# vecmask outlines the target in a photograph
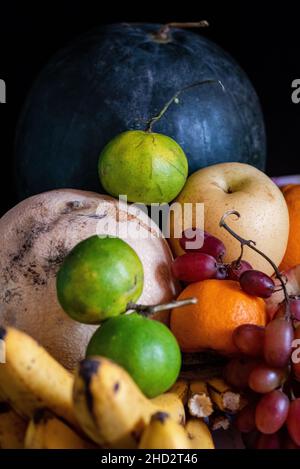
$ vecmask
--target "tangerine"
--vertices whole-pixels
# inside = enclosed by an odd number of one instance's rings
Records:
[[[220,280],[210,279],[188,285],[181,293],[178,299],[182,299],[195,296],[198,300],[197,304],[185,306],[180,308],[173,309],[171,313],[170,326],[173,333],[177,339],[183,352],[196,352],[208,349],[212,349],[221,353],[231,355],[238,351],[233,342],[232,338],[232,334],[235,328],[242,324],[255,324],[261,326],[265,326],[266,322],[266,314],[265,303],[262,299],[243,292],[238,282],[229,280]]]
[[[280,265],[280,270],[287,270],[296,265],[300,263],[300,245],[299,241],[300,233],[300,185],[290,184],[291,185],[283,186],[282,191],[284,196],[288,207],[290,222],[290,226],[288,242],[286,251],[282,261]]]

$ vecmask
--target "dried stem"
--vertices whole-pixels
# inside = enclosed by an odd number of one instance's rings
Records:
[[[186,299],[173,301],[168,303],[161,304],[155,305],[146,305],[136,304],[132,302],[128,302],[126,311],[133,310],[146,317],[151,316],[159,312],[176,308],[188,305],[196,304],[198,300],[196,297],[192,297]]]
[[[232,210],[225,212],[220,221],[219,226],[224,229],[228,232],[236,239],[240,242],[242,249],[245,245],[260,255],[271,265],[274,270],[276,277],[280,282],[283,290],[286,303],[286,320],[290,320],[289,300],[289,296],[286,287],[286,285],[281,274],[276,265],[270,258],[256,247],[256,243],[252,240],[246,240],[233,231],[227,224],[225,221],[228,216],[235,215],[238,219],[241,216],[239,212],[235,210]]]
[[[155,123],[161,119],[161,118],[166,112],[170,106],[178,97],[182,92],[186,91],[195,87],[196,87],[207,84],[219,84],[224,92],[225,90],[224,86],[220,80],[208,79],[209,80],[205,80],[188,85],[182,88],[175,93],[171,99],[167,102],[159,113],[148,121],[145,131],[150,132],[152,132],[152,128]]]

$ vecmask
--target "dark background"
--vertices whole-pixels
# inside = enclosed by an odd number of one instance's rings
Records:
[[[232,54],[248,74],[260,98],[265,118],[268,143],[268,153],[267,172],[270,176],[296,173],[300,172],[299,148],[300,144],[300,104],[293,104],[291,100],[291,82],[300,76],[300,6],[295,2],[286,2],[274,5],[270,2],[218,2],[212,1],[203,2],[187,1],[169,4],[162,0],[158,2],[136,3],[124,2],[120,5],[114,2],[106,3],[100,1],[65,1],[23,2],[11,1],[0,5],[0,78],[6,80],[7,90],[7,104],[0,105],[1,212],[5,211],[16,202],[13,185],[12,171],[13,167],[13,144],[16,122],[27,92],[38,72],[54,53],[77,35],[102,23],[121,22],[153,22],[164,23],[172,21],[196,21],[207,18],[211,26],[201,32]]]

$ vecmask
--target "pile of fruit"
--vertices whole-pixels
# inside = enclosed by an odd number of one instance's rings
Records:
[[[102,150],[98,164],[98,176],[105,194],[63,189],[38,194],[21,202],[0,219],[0,341],[1,349],[0,380],[0,448],[83,448],[210,449],[220,446],[215,431],[233,429],[237,439],[230,445],[251,448],[300,448],[300,360],[297,355],[300,339],[300,186],[294,185],[280,189],[270,178],[254,166],[232,162],[209,165],[188,176],[190,160],[176,140],[152,130],[175,103],[179,104],[189,89],[214,87],[213,100],[226,99],[226,86],[216,79],[206,79],[180,88],[157,115],[149,119],[144,130],[128,130],[115,136]],[[183,211],[180,217],[170,210],[169,240],[164,238],[159,228],[138,205],[167,204],[173,201]],[[191,207],[191,218],[187,227],[184,210]],[[208,148],[206,131],[203,125],[203,138]],[[240,148],[251,147],[247,138]],[[128,200],[115,200],[124,194]]]

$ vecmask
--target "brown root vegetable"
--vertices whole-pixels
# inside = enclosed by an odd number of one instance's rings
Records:
[[[84,355],[87,344],[96,327],[85,325],[76,322],[67,316],[58,303],[56,295],[56,274],[66,254],[80,241],[95,234],[108,234],[120,237],[130,244],[138,254],[144,266],[144,289],[139,303],[150,304],[168,301],[176,297],[177,289],[170,272],[172,257],[166,241],[161,236],[159,229],[146,214],[134,207],[109,197],[90,192],[66,189],[52,191],[34,196],[23,201],[4,215],[0,221],[0,324],[13,326],[26,332],[40,342],[57,360],[71,370]],[[167,321],[168,317],[165,312],[158,319]]]

